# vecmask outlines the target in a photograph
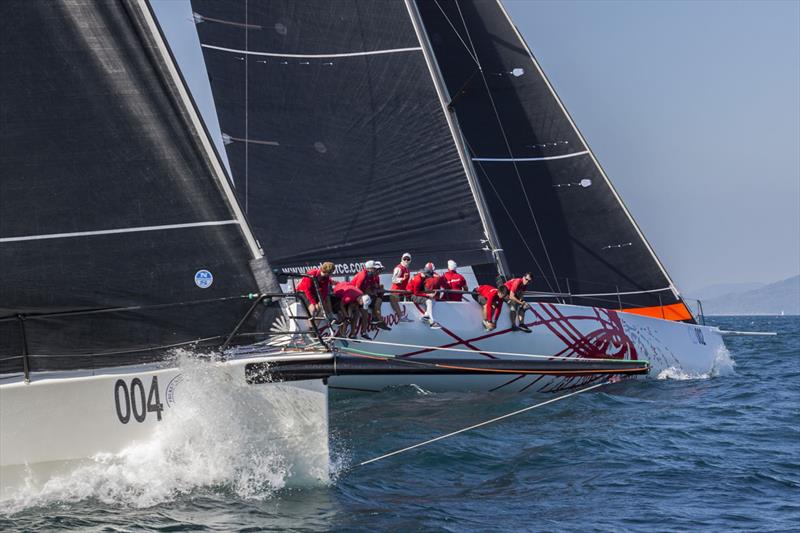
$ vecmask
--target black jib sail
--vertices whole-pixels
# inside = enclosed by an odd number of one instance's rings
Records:
[[[243,295],[259,290],[248,263],[260,256],[200,122],[144,0],[35,2],[6,0],[0,3],[0,314],[0,372],[89,368],[130,364],[152,360],[172,347],[192,342],[220,344],[252,305]]]
[[[303,269],[327,259],[337,263],[339,274],[353,273],[365,259],[379,259],[391,266],[405,250],[440,264],[451,258],[466,265],[492,262],[477,207],[406,6],[402,1],[364,0],[306,1],[191,0],[237,195],[258,238],[275,267]]]
[[[455,112],[480,187],[495,228],[507,270],[516,275],[529,270],[535,272],[534,290],[588,295],[567,300],[575,303],[612,308],[626,308],[633,312],[679,320],[693,320],[665,271],[631,217],[539,67],[523,39],[497,0],[426,0],[414,2],[449,95],[451,109]]]

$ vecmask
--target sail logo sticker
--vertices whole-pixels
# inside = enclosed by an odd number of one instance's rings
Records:
[[[203,269],[199,270],[195,273],[194,280],[195,284],[201,289],[205,289],[211,286],[213,282],[213,274],[207,270]]]

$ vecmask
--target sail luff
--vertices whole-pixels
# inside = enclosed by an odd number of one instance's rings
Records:
[[[264,255],[254,235],[234,193],[229,180],[222,164],[221,159],[214,146],[204,122],[200,117],[196,104],[189,91],[185,81],[177,66],[177,63],[167,43],[162,30],[155,17],[147,0],[134,0],[149,31],[149,36],[153,40],[175,88],[184,106],[184,112],[188,114],[192,126],[196,131],[215,179],[218,183],[248,245],[253,259],[259,259]]]
[[[448,106],[451,98],[444,98],[448,93],[437,61],[424,26],[421,21],[415,0],[404,0],[416,34],[422,48],[427,65],[452,137],[457,150],[484,229],[485,234],[499,273],[506,276],[509,271],[497,233],[492,220],[488,213],[483,194],[477,182],[474,167],[465,147],[462,133],[459,126],[457,117]]]
[[[556,92],[547,76],[539,64],[523,36],[508,14],[501,0],[495,0],[508,23],[512,27],[517,38],[528,53],[531,61],[539,74],[544,80],[552,95],[583,145],[611,191],[623,211],[643,242],[668,282],[675,297],[681,299],[675,284],[642,231],[638,225],[597,158],[560,98]]]

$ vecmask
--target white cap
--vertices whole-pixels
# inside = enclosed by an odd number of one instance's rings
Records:
[[[369,307],[372,302],[372,300],[370,296],[368,295],[363,295],[362,298],[363,306],[365,309]]]
[[[375,262],[371,260],[369,260],[364,263],[364,266],[366,269],[375,268]]]
[[[401,259],[401,260],[407,257],[410,261],[411,259],[411,254],[407,252],[406,252],[402,254]]]
[[[457,269],[458,265],[457,264],[454,260],[448,260],[447,266],[448,264],[448,270],[449,270],[453,271]]]
[[[378,260],[374,261],[374,268],[375,268],[379,270],[384,268],[383,264]]]

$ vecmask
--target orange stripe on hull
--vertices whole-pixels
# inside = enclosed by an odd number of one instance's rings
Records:
[[[630,308],[621,310],[624,312],[675,321],[690,320],[693,318],[684,303],[680,302],[678,303],[662,306],[658,306],[638,308]]]

